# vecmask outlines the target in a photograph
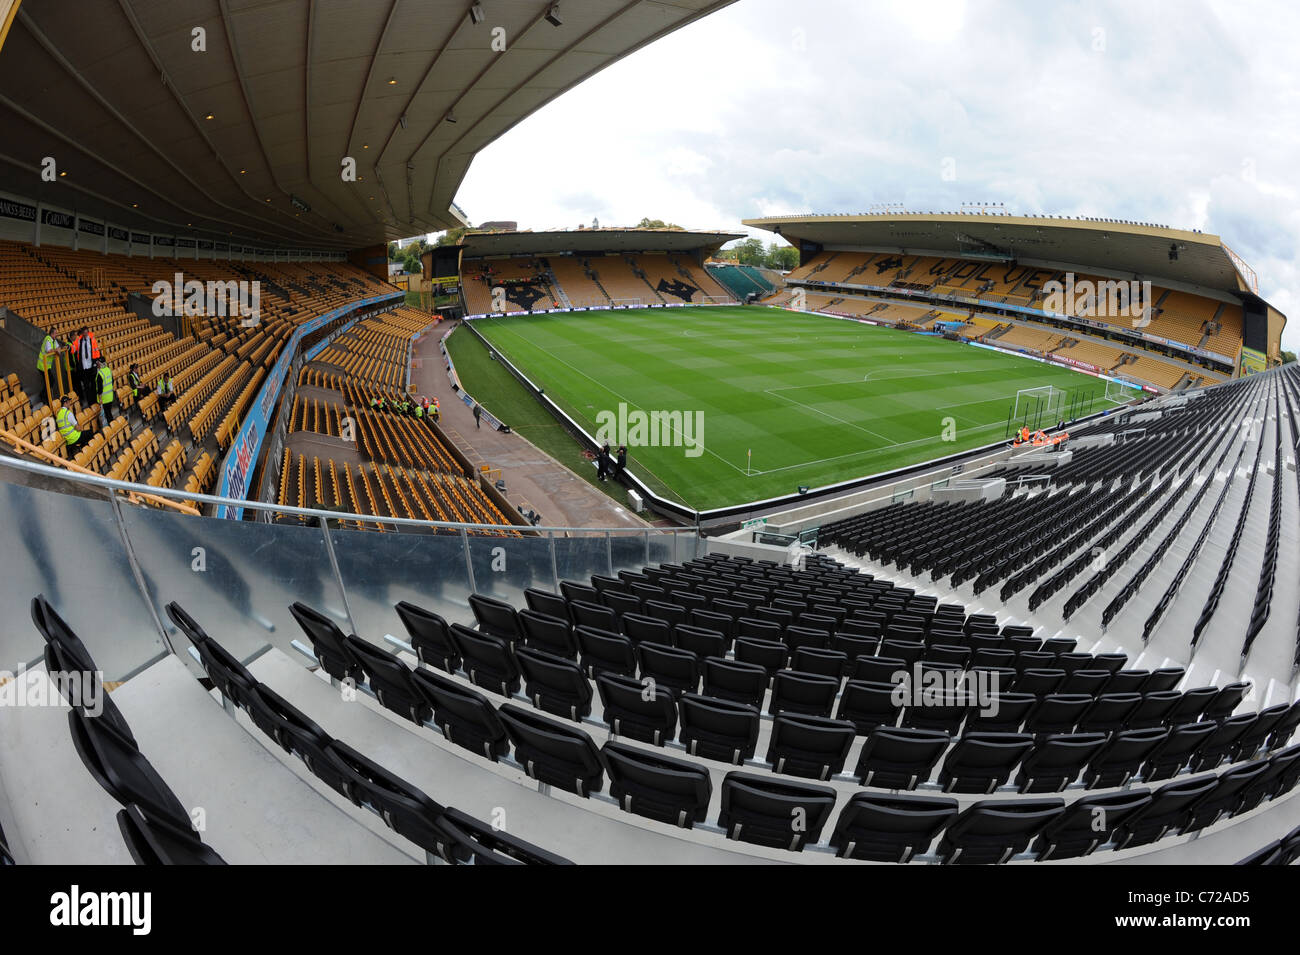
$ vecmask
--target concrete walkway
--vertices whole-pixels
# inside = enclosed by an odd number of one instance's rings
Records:
[[[501,469],[506,485],[506,495],[511,504],[540,513],[543,525],[579,527],[648,527],[647,522],[586,482],[517,433],[502,433],[486,425],[477,429],[472,412],[450,384],[438,342],[446,328],[439,324],[414,345],[411,380],[417,394],[438,397],[441,408],[440,428],[459,447],[476,467],[486,464]]]

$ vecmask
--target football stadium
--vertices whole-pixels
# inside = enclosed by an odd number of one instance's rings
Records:
[[[467,196],[517,196],[493,149],[624,149],[560,109],[653,54],[689,60],[698,31],[739,23],[753,0],[0,1],[0,594],[0,857],[16,866],[494,864],[981,866],[1049,875],[1082,865],[1273,866],[1300,860],[1300,374],[1288,342],[1283,256],[1242,212],[1174,225],[1111,217],[1101,204],[972,203],[961,181],[942,180],[933,205],[887,203],[863,180],[859,209],[773,214],[843,187],[842,170],[808,150],[785,203],[730,190],[719,220],[555,227],[540,219],[483,221]],[[671,83],[620,109],[706,108]],[[1150,201],[1115,203],[1115,214],[1164,217],[1170,206]],[[548,181],[527,187],[549,199],[600,185]],[[774,106],[754,134],[773,135],[783,113]]]

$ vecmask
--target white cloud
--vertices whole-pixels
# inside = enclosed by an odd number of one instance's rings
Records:
[[[1218,234],[1258,271],[1263,297],[1295,317],[1283,339],[1287,348],[1300,348],[1300,305],[1293,290],[1300,275],[1300,196],[1290,177],[1300,163],[1300,74],[1290,40],[1300,29],[1300,7],[1281,0],[1244,4],[1230,0],[1157,0],[1024,5],[1013,0],[741,0],[610,67],[531,117],[479,154],[456,200],[475,221],[508,217],[530,228],[575,227],[578,223],[631,224],[648,215],[691,227],[740,229],[740,219],[785,212],[858,212],[877,202],[904,202],[921,209],[954,209],[963,201],[1002,201],[1013,211],[1102,216],[1159,222]],[[950,158],[957,178],[943,178],[943,159]]]

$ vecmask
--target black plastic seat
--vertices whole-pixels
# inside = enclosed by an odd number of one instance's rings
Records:
[[[478,692],[455,681],[427,669],[417,669],[413,675],[414,682],[432,706],[432,720],[451,743],[494,761],[509,752],[509,741],[504,727],[491,703]]]
[[[646,641],[666,645],[671,644],[673,627],[662,619],[645,615],[640,613],[624,615],[620,622],[623,634],[635,643]]]
[[[677,707],[672,693],[665,687],[656,685],[652,688],[637,678],[606,671],[597,674],[596,685],[602,704],[604,722],[608,724],[614,734],[661,746],[676,735],[678,720]]]
[[[1149,671],[1137,669],[1123,669],[1112,675],[1110,682],[1106,684],[1106,694],[1129,693],[1141,694],[1150,677]]]
[[[1216,730],[1216,724],[1210,720],[1180,725],[1173,728],[1164,742],[1157,746],[1148,758],[1142,769],[1141,778],[1143,782],[1157,781],[1171,778],[1190,762],[1194,754]]]
[[[100,671],[78,638],[73,635],[72,642],[52,640],[46,644],[44,655],[47,673],[51,678],[72,681],[65,684],[54,683],[54,689],[61,694],[66,690],[65,700],[74,708],[86,711],[91,717],[102,721],[113,728],[119,735],[133,746],[137,745],[129,725],[100,680]]]
[[[800,645],[794,652],[790,665],[792,671],[828,676],[838,680],[842,679],[849,667],[849,659],[842,651],[814,648]]]
[[[134,863],[138,865],[226,865],[225,861],[212,849],[200,841],[191,827],[182,827],[166,816],[162,816],[136,804],[131,804],[117,813],[118,828]]]
[[[835,791],[827,788],[775,780],[770,777],[731,771],[724,779],[721,789],[721,806],[718,822],[730,839],[799,852],[808,844],[817,842],[835,804]]]
[[[1081,717],[1093,701],[1091,697],[1080,694],[1050,694],[1044,698],[1025,721],[1025,732],[1037,735],[1048,735],[1072,732]]]
[[[694,653],[665,645],[644,642],[635,647],[640,664],[640,675],[643,681],[650,678],[676,695],[686,692],[697,693],[700,681],[700,663]]]
[[[1086,765],[1106,745],[1107,735],[1102,733],[1076,733],[1072,734],[1054,734],[1038,740],[1034,748],[1022,761],[1015,783],[1020,793],[1061,792],[1080,775]]]
[[[1191,819],[1193,806],[1218,786],[1218,778],[1212,774],[1168,783],[1156,790],[1146,808],[1135,814],[1118,827],[1113,837],[1117,850],[1154,843],[1168,833],[1181,833]]]
[[[571,621],[568,609],[568,603],[564,596],[556,594],[536,588],[527,588],[524,592],[524,597],[529,610],[549,616]]]
[[[590,683],[578,665],[571,660],[527,647],[517,647],[515,657],[525,681],[524,691],[536,708],[577,722],[591,713],[593,693]]]
[[[1249,682],[1235,682],[1220,688],[1216,695],[1208,704],[1202,715],[1202,719],[1210,719],[1221,722],[1229,717],[1241,703],[1250,688]]]
[[[602,605],[612,611],[620,622],[627,613],[640,613],[642,605],[641,601],[637,596],[619,591],[608,590],[600,593],[600,601]]]
[[[463,661],[459,651],[451,637],[448,625],[442,617],[408,602],[403,601],[396,604],[394,608],[406,629],[412,646],[421,662],[427,666],[453,673],[462,668]]]
[[[979,732],[1014,733],[1019,731],[1038,704],[1039,698],[1029,694],[1013,692],[999,692],[994,695],[987,707],[974,702],[969,708],[965,727],[966,733]]]
[[[912,667],[900,658],[883,656],[869,657],[860,656],[853,661],[853,668],[850,675],[851,679],[892,685],[913,678]]]
[[[1015,692],[1030,694],[1036,696],[1044,696],[1056,692],[1065,680],[1066,675],[1063,670],[1051,668],[1038,669],[1032,668],[1023,670],[1012,685]]]
[[[1140,691],[1146,694],[1175,689],[1185,676],[1185,669],[1181,667],[1167,667],[1153,670]]]
[[[564,600],[570,604],[575,601],[583,601],[593,604],[597,604],[599,600],[599,591],[592,586],[568,580],[561,580],[559,586],[560,592]]]
[[[964,810],[945,830],[936,852],[945,864],[1001,864],[1027,849],[1030,842],[1059,816],[1064,805],[1062,799],[1020,799],[978,802]]]
[[[858,793],[853,795],[838,816],[830,841],[839,857],[882,862],[905,863],[928,848],[937,834],[958,816],[958,802],[944,798]]]
[[[479,631],[506,641],[511,644],[519,642],[523,639],[523,633],[518,622],[515,608],[505,601],[479,594],[473,593],[467,597],[477,623]]]
[[[1205,828],[1222,818],[1234,815],[1246,797],[1247,789],[1261,777],[1267,774],[1269,767],[1267,761],[1261,760],[1230,767],[1218,776],[1217,786],[1193,805],[1191,815],[1182,832],[1189,832]]]
[[[441,855],[447,861],[454,864],[497,865],[573,865],[570,861],[481,821],[453,807],[446,807],[438,821],[438,831],[442,838]]]
[[[1083,733],[1089,732],[1112,733],[1124,728],[1131,714],[1141,702],[1141,696],[1135,692],[1121,693],[1107,692],[1097,697],[1084,713],[1077,724],[1077,731]]]
[[[726,636],[721,632],[687,624],[682,624],[673,629],[672,644],[679,649],[693,654],[701,661],[708,657],[724,657],[727,651],[728,643]]]
[[[1242,736],[1251,730],[1259,718],[1253,711],[1228,717],[1219,723],[1215,731],[1203,741],[1191,758],[1189,771],[1198,772],[1211,770],[1217,767],[1235,747]]]
[[[602,790],[604,783],[604,772],[598,751],[587,733],[575,727],[570,727],[508,702],[499,708],[498,713],[515,749],[514,757],[530,778],[584,797]]]
[[[664,621],[671,626],[686,623],[688,611],[683,606],[661,600],[647,599],[643,605],[643,613],[648,616],[654,617]]]
[[[1103,694],[1113,676],[1109,671],[1100,669],[1082,669],[1068,673],[1057,694],[1082,695],[1094,697]]]
[[[758,706],[762,705],[769,679],[767,672],[762,666],[711,656],[703,661],[703,695]]]
[[[800,714],[786,713],[776,717],[773,721],[766,758],[775,772],[825,781],[842,770],[855,736],[855,726],[850,722]]]
[[[774,716],[784,712],[826,717],[830,716],[839,687],[839,679],[812,674],[783,670],[775,673],[768,703],[768,713]]]
[[[1229,761],[1233,762],[1252,757],[1265,743],[1277,725],[1288,713],[1291,708],[1289,704],[1277,704],[1258,712],[1256,721],[1248,730],[1241,735],[1229,754]]]
[[[782,633],[783,640],[793,653],[802,648],[819,649],[828,649],[831,637],[831,630],[806,626],[799,624],[786,627]]]
[[[198,623],[175,602],[170,602],[165,609],[168,616],[186,635],[198,652],[201,664],[214,686],[228,700],[237,706],[244,708],[250,689],[258,682],[239,661],[208,635]]]
[[[343,778],[327,751],[332,739],[321,727],[264,684],[259,683],[253,687],[247,700],[245,709],[255,726],[287,752],[298,757],[314,775],[336,792],[343,793]]]
[[[432,714],[431,707],[413,681],[412,671],[399,657],[352,634],[346,638],[348,647],[359,662],[369,685],[381,704],[386,708],[420,725],[429,720]]]
[[[1044,828],[1032,847],[1037,861],[1084,857],[1110,841],[1116,831],[1127,821],[1142,813],[1153,802],[1150,790],[1137,789],[1110,794],[1086,796],[1070,804]]]
[[[367,805],[378,813],[392,830],[402,835],[427,852],[436,854],[440,852],[442,838],[437,826],[443,807],[418,788],[398,777],[363,754],[335,739],[326,751],[343,778],[343,794],[357,806]]]
[[[694,824],[705,821],[712,793],[712,783],[708,770],[698,764],[672,758],[614,741],[607,741],[600,750],[610,782],[610,792],[623,810],[684,828],[692,828]]]
[[[612,632],[618,632],[621,626],[618,615],[610,608],[601,604],[572,599],[569,603],[570,614],[575,625]]]
[[[859,754],[856,771],[860,785],[895,790],[913,790],[921,783],[929,780],[937,763],[947,749],[950,741],[949,736],[941,731],[895,727],[879,726],[869,732]]]
[[[473,684],[505,696],[511,696],[520,689],[521,674],[508,642],[504,639],[476,631],[459,624],[452,624],[449,631],[463,659],[463,665]]]
[[[584,673],[591,677],[607,672],[627,676],[635,676],[637,664],[633,641],[617,633],[579,626],[574,629],[580,650],[580,664]]]
[[[1166,715],[1167,725],[1174,726],[1197,722],[1210,704],[1220,693],[1217,687],[1200,687],[1182,692],[1180,699]]]
[[[734,644],[734,659],[743,663],[749,663],[763,667],[770,679],[777,672],[784,668],[789,658],[789,650],[783,643],[746,636],[738,636]]]
[[[1033,747],[1033,737],[1028,734],[1010,733],[968,732],[949,751],[942,764],[938,781],[943,792],[974,793],[990,793],[1007,782],[1012,772]]]
[[[1138,774],[1141,767],[1168,738],[1170,731],[1162,726],[1144,729],[1119,731],[1110,735],[1106,745],[1092,759],[1082,775],[1083,782],[1090,788],[1105,788],[1123,786]]]
[[[897,689],[894,684],[851,679],[844,685],[835,717],[854,723],[858,735],[868,735],[879,726],[890,727],[898,725],[902,709],[898,700]]]
[[[1168,718],[1183,697],[1177,690],[1145,692],[1135,708],[1128,714],[1126,726],[1130,729],[1144,729],[1164,727],[1168,725]]]
[[[290,606],[291,613],[311,642],[314,653],[322,668],[333,678],[340,681],[350,680],[357,681],[364,679],[364,674],[359,661],[347,647],[345,636],[335,623],[324,615],[300,602],[296,602]]]
[[[530,610],[523,610],[518,613],[517,618],[523,633],[522,645],[537,650],[568,659],[577,660],[579,652],[578,644],[569,619],[556,617]]]
[[[184,829],[193,829],[188,810],[135,745],[106,722],[75,708],[68,711],[69,725],[75,750],[86,768],[101,787],[124,807],[134,803]]]
[[[754,706],[690,694],[684,694],[677,700],[680,723],[679,740],[689,753],[734,764],[740,764],[754,756],[760,725],[760,713]]]

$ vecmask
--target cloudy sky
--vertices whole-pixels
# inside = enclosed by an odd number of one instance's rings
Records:
[[[1289,1],[1129,0],[1122,2],[1023,0],[743,0],[615,64],[531,117],[479,154],[456,199],[472,221],[516,219],[522,228],[572,228],[598,218],[603,226],[634,224],[645,215],[696,228],[737,229],[741,219],[767,214],[864,211],[886,201],[921,210],[956,209],[963,201],[1002,202],[1012,212],[1127,218],[1217,233],[1257,271],[1262,295],[1291,317],[1283,347],[1300,349],[1300,189],[1293,180],[1300,163],[1300,65],[1293,38],[1300,33],[1300,6]]]

